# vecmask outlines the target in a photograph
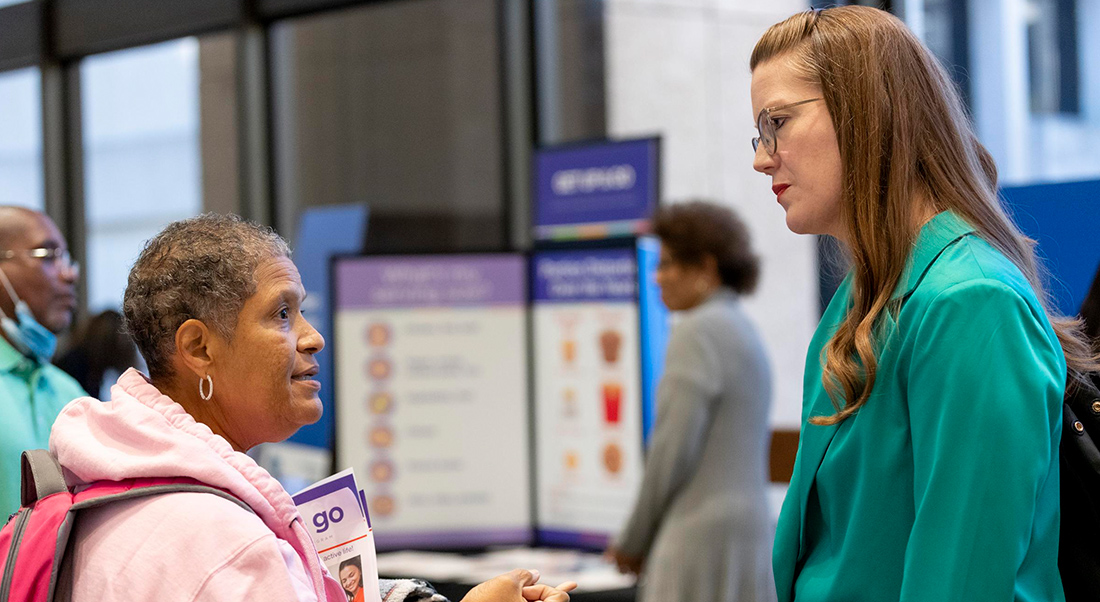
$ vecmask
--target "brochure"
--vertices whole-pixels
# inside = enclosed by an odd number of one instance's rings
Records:
[[[357,486],[353,471],[349,468],[317,483],[292,496],[323,562],[331,574],[339,580],[350,602],[381,602],[379,588],[375,544],[364,494]]]

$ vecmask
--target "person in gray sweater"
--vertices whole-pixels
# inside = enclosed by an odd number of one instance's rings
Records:
[[[697,602],[770,602],[776,598],[771,566],[771,530],[766,495],[771,373],[762,339],[741,305],[741,296],[754,290],[760,269],[745,226],[731,210],[709,203],[697,201],[662,208],[655,219],[655,231],[662,244],[657,279],[665,305],[680,316],[671,333],[664,373],[658,389],[657,418],[647,453],[644,478],[634,510],[607,552],[622,570],[642,575],[639,602],[686,600]]]

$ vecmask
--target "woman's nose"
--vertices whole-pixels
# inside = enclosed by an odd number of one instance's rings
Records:
[[[761,173],[767,174],[775,168],[775,157],[767,153],[766,145],[762,143],[756,148],[753,163],[753,169]]]

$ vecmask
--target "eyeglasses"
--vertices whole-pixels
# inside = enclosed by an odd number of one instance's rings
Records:
[[[762,143],[769,156],[774,155],[777,151],[777,143],[776,134],[777,126],[774,119],[771,116],[771,112],[778,111],[795,107],[823,99],[819,97],[796,102],[775,107],[770,107],[762,109],[758,116],[756,126],[758,130],[759,136],[752,139],[754,154]]]
[[[74,262],[68,250],[60,248],[51,248],[41,247],[32,249],[19,251],[13,250],[0,251],[0,260],[9,260],[21,255],[33,258],[52,261],[57,267],[79,273],[80,266],[78,262]]]

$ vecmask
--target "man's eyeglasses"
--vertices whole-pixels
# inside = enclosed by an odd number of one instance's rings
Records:
[[[0,251],[0,260],[9,260],[21,255],[33,258],[52,261],[59,268],[71,270],[77,273],[79,272],[79,263],[73,261],[68,249],[40,247],[21,251],[11,250]]]
[[[771,116],[771,112],[778,111],[795,107],[823,99],[819,97],[796,102],[775,107],[770,107],[762,109],[758,116],[756,125],[760,136],[752,138],[752,145],[755,153],[762,143],[769,156],[773,155],[777,152],[776,125],[775,121]]]

